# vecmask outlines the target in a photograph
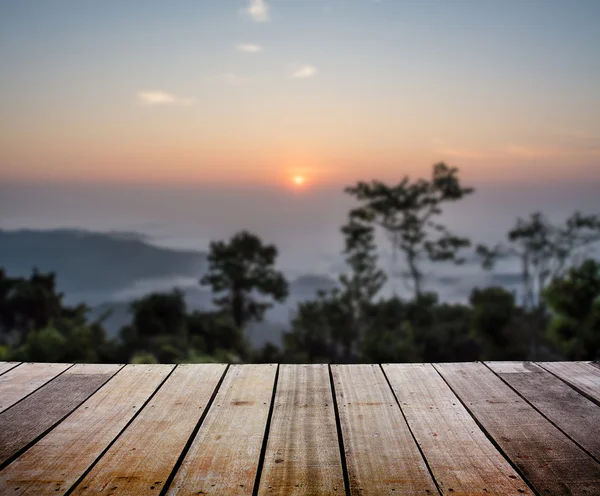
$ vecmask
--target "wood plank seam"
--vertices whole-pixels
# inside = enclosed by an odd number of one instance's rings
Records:
[[[534,364],[539,366],[543,369],[551,374],[556,377],[578,393],[580,394],[600,407],[600,401],[599,401],[591,395],[577,386],[571,383],[552,371],[552,370],[544,366],[543,362],[533,362]]]
[[[549,422],[555,427],[564,435],[574,443],[589,456],[599,463],[600,463],[600,459],[595,456],[583,446],[575,439],[565,431],[538,408],[522,394],[502,377],[484,362],[481,362],[505,384],[511,389],[522,399],[545,418]],[[578,393],[580,392],[575,389]]]
[[[146,399],[142,405],[110,443],[106,447],[98,456],[94,461],[81,475],[69,489],[63,495],[67,496],[73,493],[75,489],[85,478],[92,470],[102,458],[110,449],[123,433],[144,409],[149,402],[151,401],[158,391],[172,374],[177,367],[177,365],[170,370],[169,372],[159,384],[151,395]]]
[[[0,465],[0,470],[4,469],[7,466],[23,454],[38,442],[57,426],[70,416],[81,405],[78,405],[65,415],[41,433],[30,442],[16,452],[2,463]],[[112,379],[125,365],[121,365],[121,367],[113,374],[91,394],[88,397],[88,398],[94,395]],[[54,380],[53,379],[42,386],[42,388]],[[15,406],[13,405],[4,412]],[[63,372],[63,373],[70,369],[70,367]],[[84,399],[81,404],[85,402]],[[62,373],[57,376],[58,378]],[[20,403],[20,401],[14,404]]]
[[[261,448],[255,481],[252,493],[253,496],[257,496],[266,454],[268,439],[275,402],[279,376],[280,364],[277,365],[269,411],[265,427],[265,431]]]
[[[440,372],[437,367],[437,364],[433,363],[434,368],[457,398],[475,422],[480,429],[490,441],[497,450],[506,460],[509,464],[524,481],[532,492],[537,496],[541,496],[531,482],[510,458],[490,434],[484,427],[471,410],[446,379]]]
[[[404,411],[396,394],[384,369],[380,363],[379,366],[394,397],[396,403],[400,411],[409,431],[414,442],[418,449],[420,454],[423,459],[428,471],[430,476],[434,483],[439,495],[441,496],[442,492],[438,483],[434,475],[428,460],[416,438],[416,437],[409,423]]]
[[[21,398],[13,404],[9,406],[1,412],[3,413],[9,410],[36,392],[40,389],[53,381],[58,377],[63,374],[68,370],[72,368],[76,364],[74,363],[68,367],[64,370],[48,381],[42,384],[28,394]],[[16,369],[15,367],[5,372],[9,372]],[[33,363],[31,362],[22,362],[25,363]]]
[[[1,372],[0,371],[0,376],[14,369],[22,364],[22,362],[16,362],[15,365]]]
[[[339,410],[337,400],[333,376],[331,368],[331,364],[329,364],[328,369],[330,381],[330,385],[333,398],[333,403],[339,446],[343,477],[346,496],[351,496],[349,477],[347,465],[346,454],[343,437]]]
[[[207,415],[211,408],[215,398],[219,391],[231,364],[227,364],[220,379],[215,388],[208,402],[204,408],[200,417],[190,436],[178,458],[161,491],[159,496],[164,496],[168,491],[177,473],[183,462]]]

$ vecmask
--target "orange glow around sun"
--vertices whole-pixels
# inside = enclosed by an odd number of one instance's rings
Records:
[[[295,186],[300,187],[304,185],[306,181],[304,176],[298,175],[292,177],[292,180]]]

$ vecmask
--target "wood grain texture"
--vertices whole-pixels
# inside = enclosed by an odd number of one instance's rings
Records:
[[[24,363],[0,376],[0,412],[2,412],[33,392],[61,373],[68,369],[73,364],[43,363]]]
[[[187,364],[178,366],[160,388],[152,399],[74,490],[73,495],[93,494],[114,495],[138,495],[161,491],[206,407],[226,368],[224,364]]]
[[[589,495],[596,494],[600,485],[600,465],[560,431],[524,400],[482,363],[436,364],[436,368],[451,386],[477,420],[540,494],[563,495]]]
[[[13,495],[63,495],[84,473],[110,444],[153,393],[174,367],[170,365],[126,365],[107,383],[63,421],[22,455],[0,472],[0,491]]]
[[[532,494],[527,485],[503,456],[492,444],[435,369],[430,364],[382,365],[404,412],[409,425],[427,461],[443,495],[470,495],[474,494],[507,495]]]
[[[230,367],[207,415],[172,483],[167,494],[173,496],[206,494],[221,495],[252,495],[272,397],[277,366],[272,365],[234,365]]]
[[[1,375],[19,365],[22,362],[0,362],[0,375]]]
[[[554,374],[583,394],[595,402],[600,406],[600,369],[589,363],[579,362],[542,362],[537,364]]]
[[[88,398],[117,372],[121,366],[115,365],[92,365],[80,364],[72,367],[9,409],[0,414],[0,466],[18,452],[24,448],[62,419]]]
[[[533,363],[516,362],[512,367],[521,366],[522,370],[514,370],[507,372],[505,362],[488,362],[487,365],[498,375],[529,402],[569,436],[583,447],[598,460],[600,460],[600,408],[590,400],[583,396],[556,377]]]
[[[437,494],[437,490],[429,472],[383,373],[378,365],[339,365],[331,367],[345,450],[351,495],[375,495],[396,493],[406,495],[430,495]]]
[[[266,452],[258,493],[260,495],[341,495],[345,492],[336,423],[328,367],[324,365],[281,365]]]

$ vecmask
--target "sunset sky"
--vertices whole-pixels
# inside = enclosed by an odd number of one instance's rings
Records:
[[[586,181],[600,177],[600,1],[509,0],[493,1],[316,0],[54,1],[1,0],[0,5],[0,182],[10,183],[235,184],[299,187],[377,178],[388,180],[428,171],[433,162],[443,160],[459,167],[474,181]]]

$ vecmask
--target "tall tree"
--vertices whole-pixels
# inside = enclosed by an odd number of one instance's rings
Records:
[[[521,263],[521,268],[523,307],[528,310],[536,310],[543,313],[544,302],[542,295],[544,289],[551,280],[564,276],[568,268],[581,261],[590,245],[600,242],[600,215],[586,215],[576,212],[562,225],[553,224],[541,213],[537,212],[530,215],[528,219],[518,219],[515,226],[507,233],[508,244],[498,244],[493,249],[479,244],[477,251],[482,258],[484,268],[491,270],[499,257],[514,256],[518,257]]]
[[[350,362],[358,358],[358,341],[363,338],[368,325],[367,313],[374,297],[380,290],[385,281],[385,275],[377,266],[377,253],[372,225],[351,217],[341,230],[345,238],[345,248],[346,262],[350,269],[349,273],[340,275],[340,285],[327,292],[321,292],[316,299],[300,303],[292,322],[292,328],[285,338],[286,351],[291,359],[295,360],[299,357],[305,357],[305,361],[323,360],[342,362]],[[298,355],[298,350],[303,350],[304,355]]]
[[[209,263],[208,273],[200,279],[201,284],[211,286],[213,292],[216,296],[213,301],[218,307],[230,313],[236,325],[241,329],[250,321],[261,321],[266,310],[272,306],[273,301],[282,302],[288,297],[288,284],[282,273],[274,269],[278,249],[273,245],[264,244],[259,237],[246,231],[242,231],[234,235],[229,242],[219,241],[211,243],[208,259]],[[270,299],[259,298],[259,294]]]
[[[463,261],[459,256],[460,249],[471,245],[469,239],[452,234],[448,228],[437,220],[442,213],[443,204],[456,201],[474,192],[473,188],[463,187],[458,177],[458,169],[448,167],[444,162],[433,165],[431,180],[420,179],[412,182],[407,175],[398,185],[390,186],[380,181],[360,182],[355,186],[346,188],[346,192],[361,202],[361,206],[351,211],[351,217],[365,223],[378,226],[388,235],[394,250],[399,250],[403,255],[413,287],[415,299],[420,300],[423,293],[423,283],[422,260],[427,259],[433,262],[448,261],[459,263]]]

